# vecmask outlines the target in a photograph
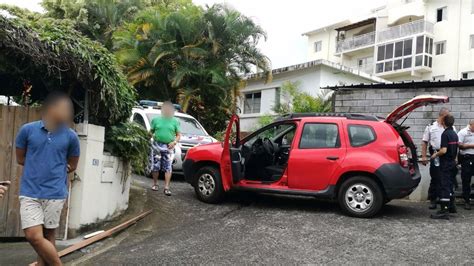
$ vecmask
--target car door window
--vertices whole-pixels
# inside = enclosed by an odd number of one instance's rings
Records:
[[[349,125],[348,127],[350,143],[352,147],[357,147],[364,146],[376,140],[376,136],[374,131],[372,127],[365,125]]]
[[[137,113],[135,113],[133,117],[133,121],[140,125],[141,126],[146,129],[146,126],[145,121],[142,115]]]
[[[245,142],[245,145],[250,146],[257,140],[260,139],[268,138],[274,142],[280,144],[286,145],[290,145],[292,141],[294,136],[294,132],[296,127],[294,123],[284,123],[280,124],[277,124],[264,129],[262,131],[258,132]]]
[[[299,145],[299,149],[306,149],[329,148],[336,148],[340,147],[340,143],[339,136],[338,127],[336,124],[328,123],[306,123],[304,126]]]

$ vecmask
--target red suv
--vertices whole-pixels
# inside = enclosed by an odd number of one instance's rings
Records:
[[[421,178],[417,163],[416,148],[405,127],[396,123],[418,107],[430,104],[449,102],[448,96],[417,96],[397,108],[384,119],[374,116],[354,114],[317,114],[311,113],[293,114],[280,118],[275,122],[258,130],[242,139],[239,138],[239,117],[233,114],[226,131],[225,140],[221,143],[208,144],[195,147],[188,151],[183,167],[186,180],[193,186],[199,200],[209,203],[215,203],[221,200],[226,191],[237,190],[310,196],[321,198],[337,199],[342,209],[349,215],[357,217],[370,217],[376,214],[384,204],[393,199],[406,197],[417,187]]]

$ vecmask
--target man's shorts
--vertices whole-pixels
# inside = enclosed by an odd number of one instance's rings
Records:
[[[65,199],[40,199],[20,196],[20,205],[21,225],[22,229],[24,229],[39,225],[43,225],[47,229],[54,229],[59,227],[59,223],[61,214],[65,201]]]
[[[151,159],[150,157],[151,168],[152,172],[156,172],[160,171],[167,172],[172,172],[172,164],[174,157],[174,150],[168,148],[168,144],[153,141],[151,147]]]

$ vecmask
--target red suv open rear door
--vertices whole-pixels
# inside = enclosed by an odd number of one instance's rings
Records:
[[[417,108],[431,104],[445,103],[449,102],[449,97],[445,96],[431,95],[421,95],[416,97],[406,102],[397,108],[388,115],[385,120],[388,123],[393,124]]]

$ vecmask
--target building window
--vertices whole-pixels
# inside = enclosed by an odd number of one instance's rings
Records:
[[[435,53],[436,55],[445,54],[446,52],[446,41],[443,41],[435,43]]]
[[[276,89],[275,87],[275,92],[274,109],[276,110],[280,110],[281,104],[281,88],[277,87]]]
[[[244,114],[260,113],[261,97],[261,92],[257,92],[253,93],[249,93],[245,94],[244,107]]]
[[[447,7],[444,7],[437,9],[436,14],[436,21],[439,22],[445,20],[447,20]]]
[[[424,36],[418,36],[416,39],[416,54],[420,54],[423,53],[424,41]]]
[[[466,72],[463,72],[462,75],[462,79],[474,79],[474,71],[470,71]]]
[[[474,49],[474,34],[472,35],[470,35],[470,49]]]
[[[425,55],[429,57],[426,61],[426,65],[428,66],[432,64],[431,60],[431,56],[433,48],[433,39],[423,36],[418,36],[416,39],[416,44],[413,43],[413,39],[402,40],[394,43],[388,43],[377,47],[377,62],[375,68],[375,72],[378,73],[394,71],[410,68],[415,64],[415,66],[422,66],[424,62],[423,60]],[[413,48],[415,48],[416,57],[413,59]]]
[[[432,77],[433,81],[444,81],[445,79],[445,75],[440,75],[438,76],[434,76]]]
[[[306,123],[304,126],[299,146],[300,149],[306,149],[329,148],[336,148],[340,147],[340,142],[339,138],[338,127],[336,124],[322,123]]]
[[[314,51],[316,52],[320,52],[322,49],[322,41],[316,41],[318,42],[314,42]]]

